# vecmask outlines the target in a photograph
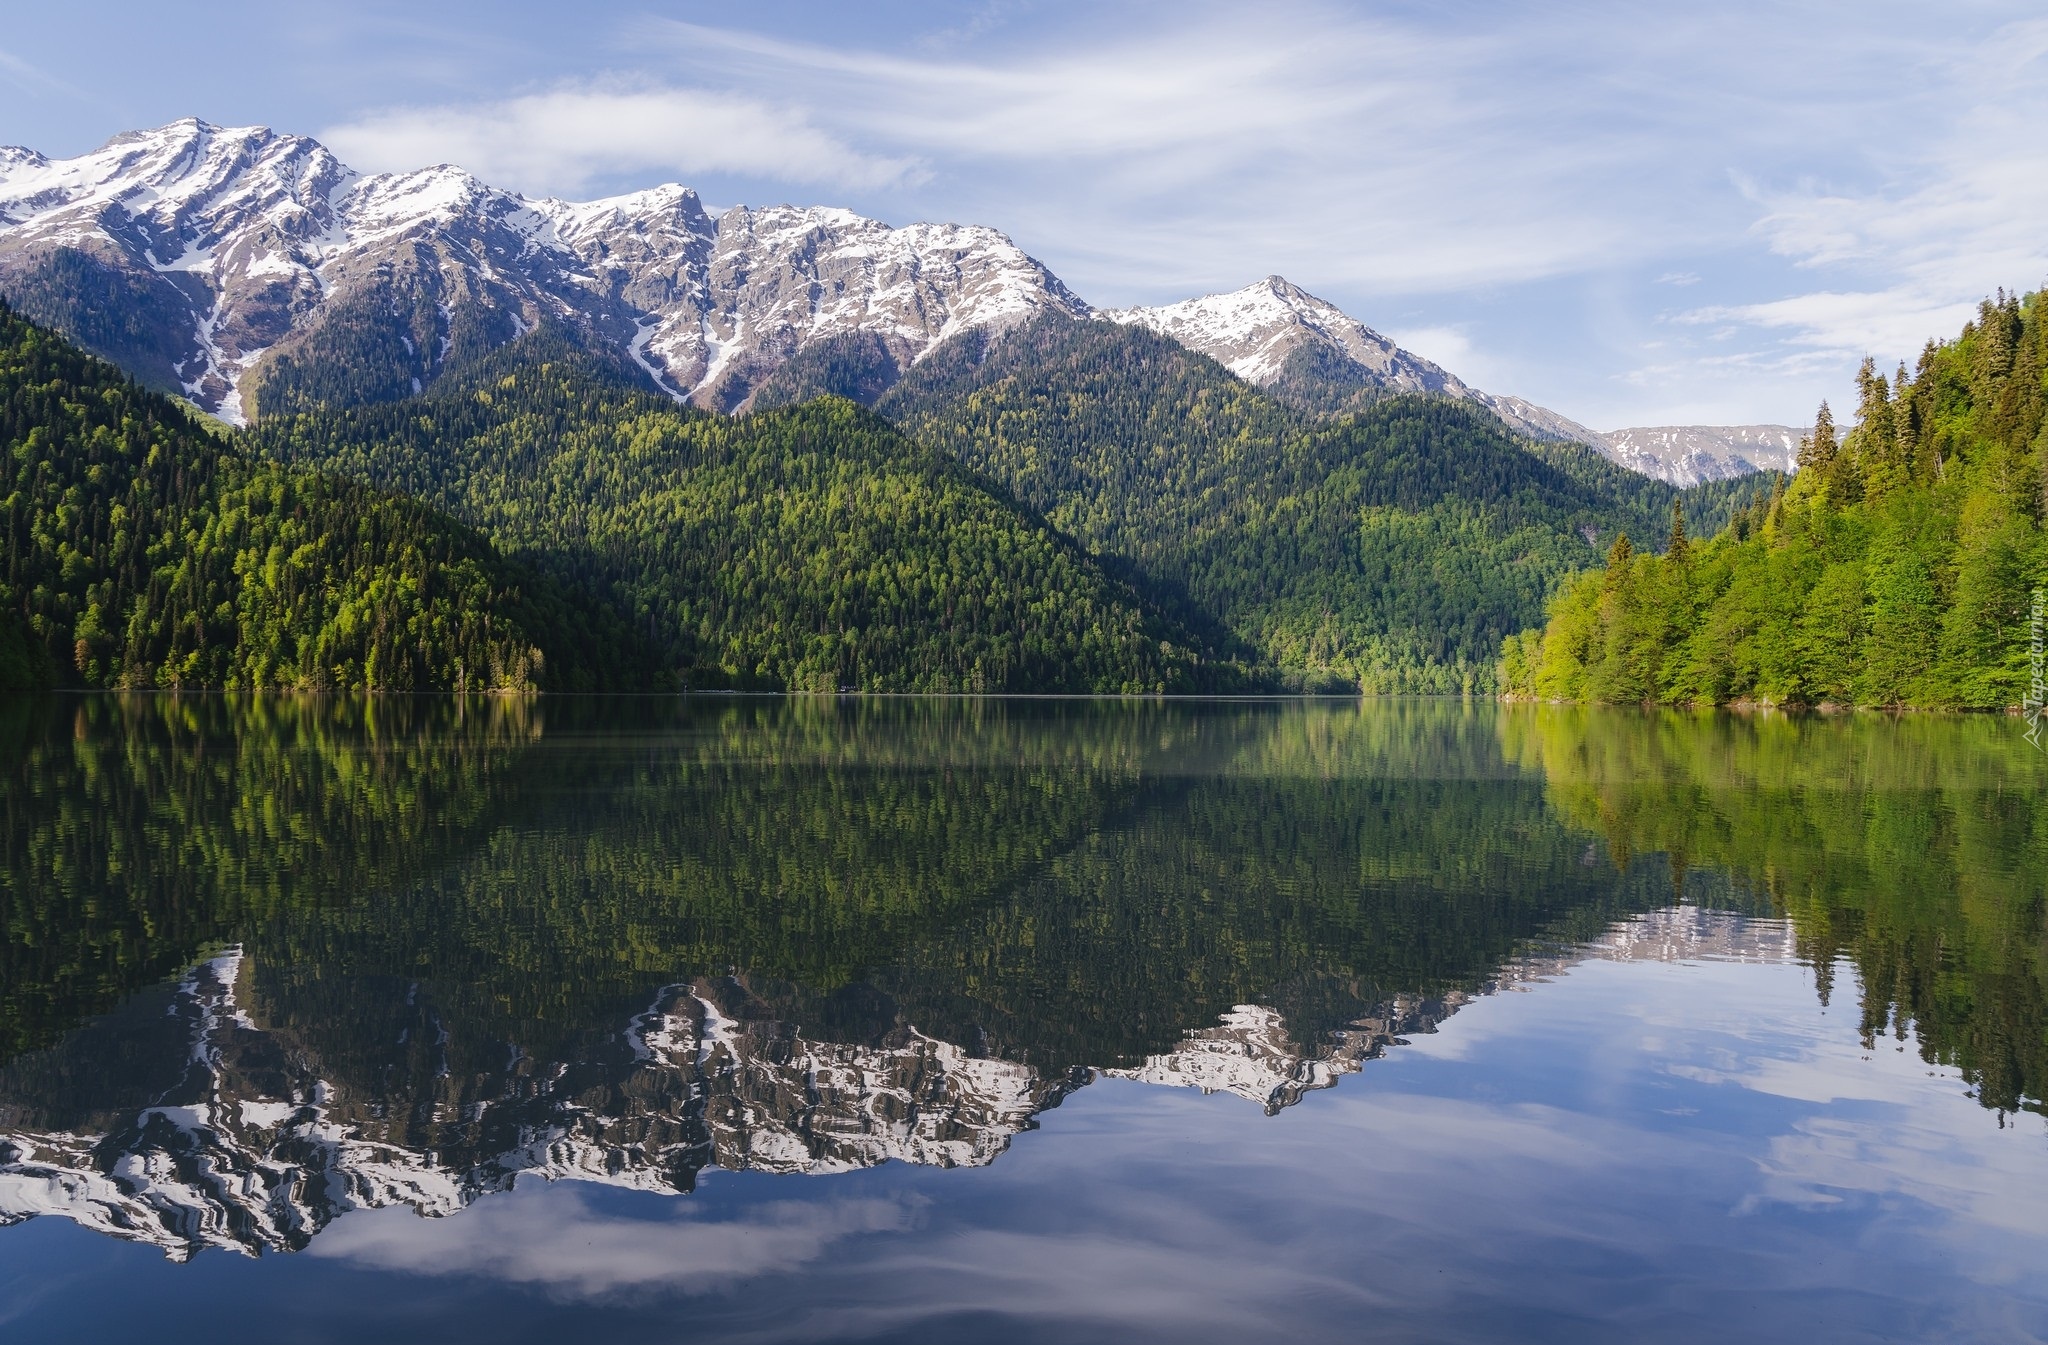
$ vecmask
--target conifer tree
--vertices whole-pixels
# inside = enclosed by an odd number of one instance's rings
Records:
[[[1838,448],[1831,412],[1827,402],[1823,400],[1818,409],[1813,430],[1801,440],[1796,464],[1801,472],[1811,471],[1823,476],[1833,464]]]
[[[1686,533],[1682,502],[1674,500],[1672,504],[1671,529],[1666,551],[1667,562],[1673,566],[1681,566],[1687,561],[1689,554],[1689,540]]]
[[[1878,499],[1903,482],[1897,455],[1897,438],[1894,425],[1894,408],[1887,380],[1877,373],[1874,360],[1866,356],[1857,373],[1859,400],[1857,427],[1845,449],[1850,452],[1860,473],[1863,494]]]

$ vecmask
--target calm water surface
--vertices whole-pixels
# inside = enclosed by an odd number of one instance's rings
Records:
[[[364,702],[105,697],[0,704],[0,1335],[11,1341],[1251,1341],[2038,1340],[2048,1336],[2048,762],[2008,719],[1753,718],[1422,702],[698,701]]]

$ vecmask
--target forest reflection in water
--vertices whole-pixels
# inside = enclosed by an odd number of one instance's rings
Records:
[[[2009,722],[1990,718],[1838,719],[1574,710],[1447,701],[1173,702],[929,700],[307,700],[156,696],[22,700],[0,706],[5,865],[0,874],[0,1221],[52,1214],[169,1252],[301,1250],[343,1211],[392,1205],[450,1214],[535,1174],[655,1191],[689,1191],[704,1168],[840,1173],[895,1159],[941,1167],[987,1165],[1046,1109],[1104,1077],[1221,1090],[1277,1113],[1486,994],[1591,959],[1718,957],[1806,962],[1822,1000],[1854,994],[1866,1042],[1888,1033],[1961,1076],[1995,1123],[2041,1108],[2048,1061],[2042,884],[2048,852],[2048,769]]]

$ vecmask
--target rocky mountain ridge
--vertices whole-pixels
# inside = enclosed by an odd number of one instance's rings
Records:
[[[1378,393],[1415,393],[1439,395],[1483,405],[1516,430],[1536,438],[1605,445],[1599,433],[1526,400],[1481,392],[1434,363],[1399,347],[1395,342],[1282,277],[1274,275],[1232,293],[1205,296],[1162,307],[1102,310],[1100,318],[1144,326],[1212,357],[1249,382],[1266,388],[1282,382],[1296,371],[1302,354],[1313,351],[1334,362],[1337,377],[1360,389]]]
[[[898,229],[830,207],[736,207],[713,218],[690,189],[672,185],[593,202],[529,200],[447,165],[394,174],[359,175],[310,138],[188,121],[119,137],[95,152],[63,161],[15,148],[0,156],[0,287],[29,314],[64,328],[147,381],[179,392],[233,424],[304,399],[317,381],[302,365],[342,359],[358,369],[359,400],[382,400],[416,391],[450,365],[510,341],[543,320],[566,324],[621,350],[664,389],[720,411],[738,408],[759,379],[807,342],[851,330],[875,333],[906,362],[958,330],[1002,326],[1050,309],[1081,317],[1090,310],[999,232],[969,225],[917,224]],[[134,317],[118,338],[78,327],[77,311],[109,297]]]
[[[1682,485],[1771,465],[1763,426],[1599,433],[1524,399],[1482,392],[1277,275],[1237,291],[1154,308],[1094,309],[1006,236],[988,227],[925,223],[895,227],[834,207],[738,206],[712,216],[692,190],[673,184],[589,202],[523,198],[446,164],[402,173],[358,174],[315,140],[258,127],[224,128],[193,119],[122,135],[86,155],[56,161],[22,147],[0,148],[0,290],[27,315],[60,329],[152,385],[179,393],[231,424],[312,406],[398,399],[545,321],[564,325],[624,357],[669,394],[719,412],[740,411],[791,356],[858,335],[881,387],[946,339],[971,330],[1004,330],[1045,312],[1143,325],[1217,359],[1243,378],[1311,409],[1344,409],[1386,393],[1426,393],[1475,402],[1533,438],[1586,443],[1629,468]]]

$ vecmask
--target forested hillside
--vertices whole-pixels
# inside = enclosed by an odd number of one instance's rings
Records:
[[[2048,381],[2041,292],[2022,299],[2000,293],[1955,340],[1927,346],[1911,376],[1902,365],[1890,381],[1865,362],[1855,426],[1840,443],[1825,405],[1790,487],[1742,512],[1710,542],[1695,543],[1676,519],[1664,555],[1648,555],[1625,537],[1613,543],[1605,570],[1580,577],[1557,597],[1547,626],[1512,638],[1503,645],[1502,684],[1514,695],[1596,701],[1833,703],[1904,707],[1994,708],[2019,705],[2029,691],[2031,596],[2048,580],[2048,549],[2042,534]]]
[[[883,420],[836,396],[733,420],[681,407],[630,385],[608,364],[544,330],[410,402],[267,421],[251,438],[261,452],[416,495],[473,522],[523,559],[610,602],[695,685],[804,690],[1162,692],[1244,688],[1248,673],[1153,608],[1072,542],[992,490],[950,458],[907,440]]]
[[[0,590],[0,688],[82,686],[438,690],[619,685],[652,670],[622,626],[499,556],[485,540],[422,505],[335,479],[244,457],[223,444],[178,406],[0,305],[0,505],[5,509],[6,567]]]
[[[1130,568],[1163,595],[1214,618],[1302,684],[1435,692],[1490,687],[1500,638],[1528,623],[1562,577],[1597,560],[1606,537],[1664,515],[1679,493],[1572,445],[1532,446],[1482,410],[1435,398],[1381,397],[1356,416],[1317,420],[1262,393],[1209,359],[1142,328],[1048,317],[997,338],[976,331],[955,338],[914,367],[877,407],[915,437],[987,475],[1095,552]],[[1721,483],[1688,498],[1709,515],[1755,485]]]

